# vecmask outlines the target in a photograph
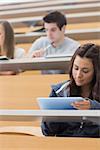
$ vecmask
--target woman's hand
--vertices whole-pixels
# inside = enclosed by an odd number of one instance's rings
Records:
[[[1,73],[0,71],[0,75],[16,75],[17,73],[13,71],[2,71]]]
[[[85,100],[81,101],[77,101],[73,103],[72,104],[73,107],[80,110],[89,110],[90,108],[90,101],[88,100]]]

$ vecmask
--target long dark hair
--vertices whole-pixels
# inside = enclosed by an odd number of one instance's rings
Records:
[[[80,96],[81,90],[82,89],[78,86],[76,84],[73,78],[72,72],[73,66],[74,61],[77,55],[83,58],[83,57],[91,59],[93,64],[94,70],[94,75],[93,79],[91,83],[92,87],[91,93],[89,97],[90,98],[94,99],[98,101],[100,101],[100,70],[99,72],[100,68],[100,47],[99,45],[91,44],[93,43],[89,43],[85,44],[79,47],[74,54],[71,60],[69,75],[70,73],[70,79],[71,81],[69,86],[70,88],[70,96]]]
[[[8,21],[0,21],[0,23],[3,27],[4,28],[4,32],[5,36],[2,50],[6,53],[6,56],[10,58],[14,58],[14,48],[15,50],[14,45],[15,45],[14,38],[14,33],[13,29],[11,25]]]

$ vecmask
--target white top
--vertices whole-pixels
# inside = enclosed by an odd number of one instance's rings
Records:
[[[52,46],[50,40],[49,41],[48,37],[41,37],[35,41],[32,45],[32,46],[29,51],[27,57],[31,58],[33,56],[33,52],[36,50],[43,49],[45,49],[45,52],[43,57],[53,55],[60,55],[58,56],[63,55],[71,55],[69,54],[73,55],[76,50],[80,45],[79,42],[76,41],[70,38],[67,37],[66,36],[64,40],[59,46],[55,47]],[[46,71],[48,70],[43,70],[42,73],[45,74],[54,74],[65,73],[65,71],[63,70],[50,70]]]
[[[25,56],[25,50],[22,48],[15,48],[14,58],[19,58],[17,59],[22,58]]]
[[[60,54],[70,54],[74,55],[73,54],[78,47],[80,46],[79,42],[76,41],[67,37],[66,36],[62,44],[55,48],[56,47],[53,47],[51,44],[50,40],[46,37],[41,37],[34,42],[29,50],[28,56],[31,57],[32,57],[33,52],[36,50],[38,50],[42,48],[45,49],[47,48],[46,53],[47,51],[47,55],[53,55],[57,54],[55,55]],[[52,46],[49,46],[47,45],[50,45]]]

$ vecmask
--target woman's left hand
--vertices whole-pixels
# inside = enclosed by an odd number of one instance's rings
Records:
[[[88,100],[85,100],[81,101],[77,101],[73,103],[72,104],[73,107],[80,110],[86,110],[90,109],[90,101]]]

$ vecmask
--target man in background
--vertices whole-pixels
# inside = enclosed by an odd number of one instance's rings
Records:
[[[48,14],[43,18],[44,26],[46,33],[47,36],[43,37],[41,37],[34,42],[31,47],[28,53],[28,57],[44,57],[50,55],[73,55],[74,51],[81,45],[76,41],[67,37],[65,37],[65,33],[67,22],[66,17],[61,13],[57,11],[54,11]],[[41,72],[45,74],[50,74],[65,73],[65,71],[63,70],[45,70]]]

